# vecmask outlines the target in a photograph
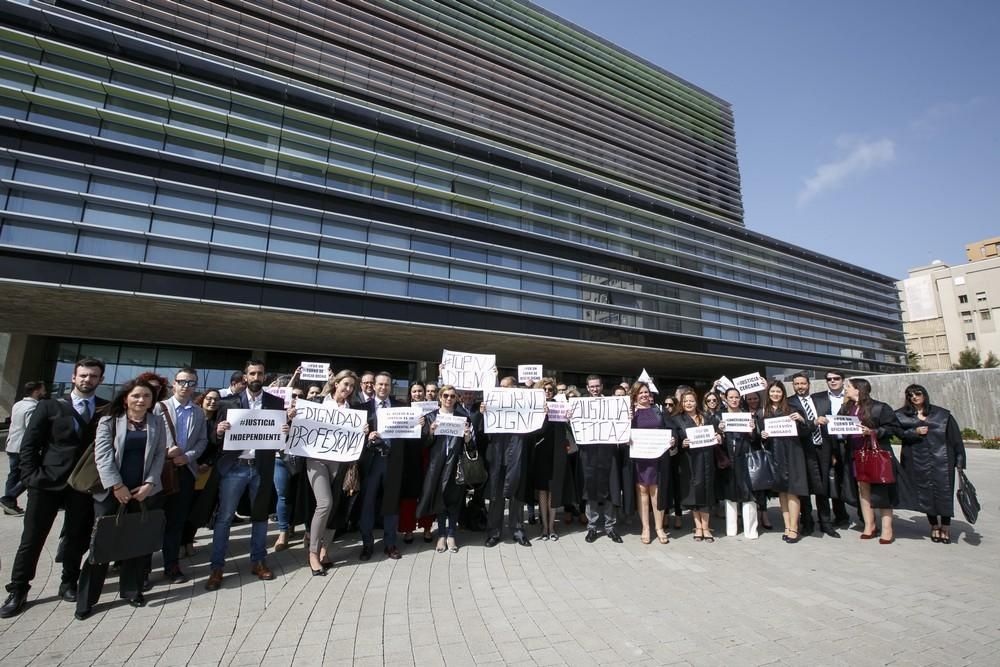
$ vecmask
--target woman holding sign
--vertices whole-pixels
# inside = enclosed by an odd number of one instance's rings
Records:
[[[784,383],[779,380],[773,380],[768,384],[766,403],[759,415],[757,427],[763,441],[769,443],[773,458],[775,483],[773,490],[778,492],[784,527],[783,541],[792,544],[799,542],[798,524],[800,513],[800,497],[809,495],[808,477],[805,453],[802,448],[802,436],[809,434],[804,415],[792,408],[788,403]],[[776,429],[785,428],[787,432]],[[774,429],[773,434],[768,428]]]
[[[474,434],[467,417],[456,415],[455,408],[458,398],[457,390],[451,385],[443,385],[438,392],[440,409],[426,415],[424,429],[424,446],[430,449],[428,468],[425,475],[422,493],[417,508],[417,516],[437,515],[439,537],[436,547],[438,554],[448,550],[455,554],[458,550],[455,537],[458,518],[466,496],[466,486],[457,483],[456,478],[460,465],[460,458],[466,449],[474,449]],[[452,427],[457,418],[465,422],[458,426],[456,436],[446,427]],[[436,433],[440,429],[442,434]]]
[[[641,540],[643,544],[651,544],[651,532],[649,522],[649,513],[651,508],[654,516],[654,526],[659,544],[667,544],[669,540],[664,524],[665,511],[669,505],[669,495],[667,487],[670,479],[671,455],[676,452],[676,448],[672,447],[656,458],[633,458],[639,513],[642,527]],[[665,429],[669,428],[663,415],[655,408],[653,397],[646,382],[636,382],[629,391],[634,410],[631,425],[632,429]]]
[[[745,411],[740,393],[736,388],[730,388],[724,394],[725,405],[718,428],[723,437],[723,445],[731,463],[729,467],[720,471],[719,479],[721,496],[725,499],[726,509],[726,537],[733,537],[737,535],[739,513],[741,504],[744,532],[748,539],[758,539],[758,511],[754,492],[751,486],[747,460],[758,434],[753,414]],[[726,414],[734,416],[731,428],[727,428]],[[746,419],[735,419],[737,415]],[[749,431],[742,430],[748,425]]]
[[[701,410],[697,396],[693,390],[685,390],[680,397],[680,413],[674,417],[675,441],[681,442],[678,460],[679,471],[678,476],[683,506],[691,509],[695,525],[694,540],[715,542],[710,527],[710,513],[718,498],[716,490],[716,467],[714,447],[722,439],[715,432],[716,425],[706,418]],[[713,433],[710,443],[705,436],[708,432],[694,430],[709,426]]]

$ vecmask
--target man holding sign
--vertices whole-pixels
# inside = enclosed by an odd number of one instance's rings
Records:
[[[789,404],[805,416],[805,433],[802,437],[802,446],[806,460],[809,491],[816,496],[816,504],[820,530],[830,537],[839,538],[839,533],[833,528],[830,508],[829,473],[832,460],[829,437],[824,435],[819,417],[828,413],[820,412],[817,403],[809,393],[810,379],[803,373],[796,373],[792,378],[794,394],[789,400]],[[802,533],[806,535],[811,534],[814,529],[811,498],[808,494],[800,498],[801,508],[800,524]]]
[[[274,580],[274,575],[265,562],[267,525],[272,495],[275,458],[273,449],[284,449],[284,442],[263,441],[249,438],[242,441],[255,446],[247,449],[230,449],[224,442],[224,450],[215,463],[219,476],[219,502],[214,528],[209,577],[205,585],[206,590],[215,591],[221,586],[232,521],[239,501],[245,490],[250,494],[252,504],[251,519],[250,557],[252,562],[251,573],[263,580]],[[248,360],[244,366],[245,391],[219,402],[217,433],[222,438],[233,426],[228,419],[229,410],[276,411],[285,412],[282,400],[263,391],[263,383],[266,372],[264,362],[259,360]],[[287,419],[283,429],[287,433]]]
[[[532,546],[523,528],[523,511],[525,502],[529,502],[531,458],[535,437],[533,432],[541,428],[544,421],[544,393],[539,390],[516,389],[516,378],[506,377],[501,380],[501,390],[486,390],[481,408],[484,419],[484,430],[488,439],[487,452],[487,465],[489,473],[485,494],[489,501],[486,546],[493,547],[501,541],[504,524],[508,527],[514,540],[522,546]],[[505,521],[505,505],[507,509]]]

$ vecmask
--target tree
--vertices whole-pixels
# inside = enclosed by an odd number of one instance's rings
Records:
[[[984,368],[995,368],[1000,367],[1000,360],[991,350],[987,355],[985,360],[983,361],[982,366]]]
[[[952,370],[977,369],[982,367],[981,359],[978,350],[970,347],[963,350],[959,353],[958,362],[952,366]]]
[[[906,353],[906,363],[910,372],[921,372],[921,355],[911,350]]]

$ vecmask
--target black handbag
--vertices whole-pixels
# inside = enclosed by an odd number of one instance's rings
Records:
[[[975,487],[966,475],[963,469],[959,469],[959,487],[957,491],[957,499],[964,515],[969,524],[976,524],[981,506],[978,500]]]
[[[488,478],[488,473],[480,455],[477,450],[474,459],[470,454],[470,450],[466,447],[463,455],[460,461],[460,475],[462,476],[464,484],[473,487],[479,486],[485,483]]]
[[[92,564],[101,564],[132,559],[151,554],[162,549],[165,521],[165,515],[162,509],[146,510],[145,505],[140,502],[138,512],[127,512],[128,505],[121,505],[116,513],[99,517],[95,522],[92,532],[89,559]]]
[[[751,487],[753,491],[762,491],[772,489],[775,483],[775,476],[773,466],[773,461],[771,453],[765,449],[759,449],[748,452],[747,459],[747,467],[750,478]]]

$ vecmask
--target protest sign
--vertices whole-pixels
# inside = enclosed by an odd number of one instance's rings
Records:
[[[655,459],[663,455],[673,444],[673,435],[671,429],[631,429],[630,436],[631,440],[630,455],[632,459]]]
[[[564,422],[568,421],[569,404],[565,399],[561,401],[556,400],[548,403],[548,418],[550,422]]]
[[[292,393],[290,388],[286,387],[266,387],[262,390],[267,393],[281,399],[286,409],[291,407],[292,399]]]
[[[749,433],[753,432],[754,416],[750,413],[738,413],[724,412],[722,415],[722,421],[725,426],[724,430],[728,433]]]
[[[393,408],[381,408],[376,411],[378,433],[384,439],[400,438],[417,439],[421,437],[421,427],[419,421],[423,413],[419,409],[411,407],[395,407]]]
[[[727,377],[723,375],[715,381],[713,385],[715,389],[721,393],[723,393],[728,390],[735,387],[732,381]]]
[[[745,395],[766,389],[768,383],[761,377],[759,373],[752,373],[747,375],[741,376],[733,379],[732,382],[741,395]]]
[[[714,446],[717,443],[716,438],[716,433],[714,427],[706,425],[705,426],[685,428],[685,433],[686,437],[689,441],[689,448],[698,448]]]
[[[463,437],[465,433],[466,425],[468,421],[466,417],[458,415],[450,415],[442,413],[438,413],[434,421],[437,425],[435,431],[435,435]]]
[[[648,388],[651,393],[658,394],[658,390],[656,386],[653,382],[651,378],[644,367],[637,381],[647,384]]]
[[[225,432],[223,449],[231,451],[236,450],[266,450],[285,449],[285,435],[282,431],[282,427],[286,424],[287,416],[283,410],[263,410],[229,409],[226,414],[226,419],[231,425],[229,430]]]
[[[764,420],[764,431],[771,437],[781,437],[798,436],[796,423],[789,417],[777,417]]]
[[[329,375],[330,363],[302,361],[300,364],[301,371],[298,379],[302,381],[317,381],[325,383],[329,380]]]
[[[427,414],[439,408],[439,405],[437,401],[415,401],[410,403],[410,407],[420,410],[421,414]]]
[[[615,396],[611,397],[574,397],[570,399],[570,422],[575,441],[578,445],[597,444],[619,444],[628,442],[631,425],[630,400],[628,396]]]
[[[827,432],[831,435],[858,435],[862,434],[860,419],[856,416],[846,415],[829,415],[827,418]]]
[[[460,390],[471,390],[476,391],[496,387],[496,380],[495,355],[489,354],[475,354],[443,350],[441,365],[441,376],[442,384],[449,384]]]
[[[367,423],[367,412],[363,410],[343,409],[317,404],[307,401],[297,402],[296,415],[292,423],[289,438],[289,453],[299,456],[342,462],[356,461],[360,456],[367,438],[365,431]]]
[[[529,365],[518,365],[518,381],[523,384],[527,382],[536,382],[541,380],[543,371],[543,366],[540,364],[533,364]]]
[[[484,421],[484,430],[486,434],[499,433],[528,433],[542,428],[545,416],[545,396],[543,390],[522,388],[497,388],[484,391],[483,405],[485,406]]]

